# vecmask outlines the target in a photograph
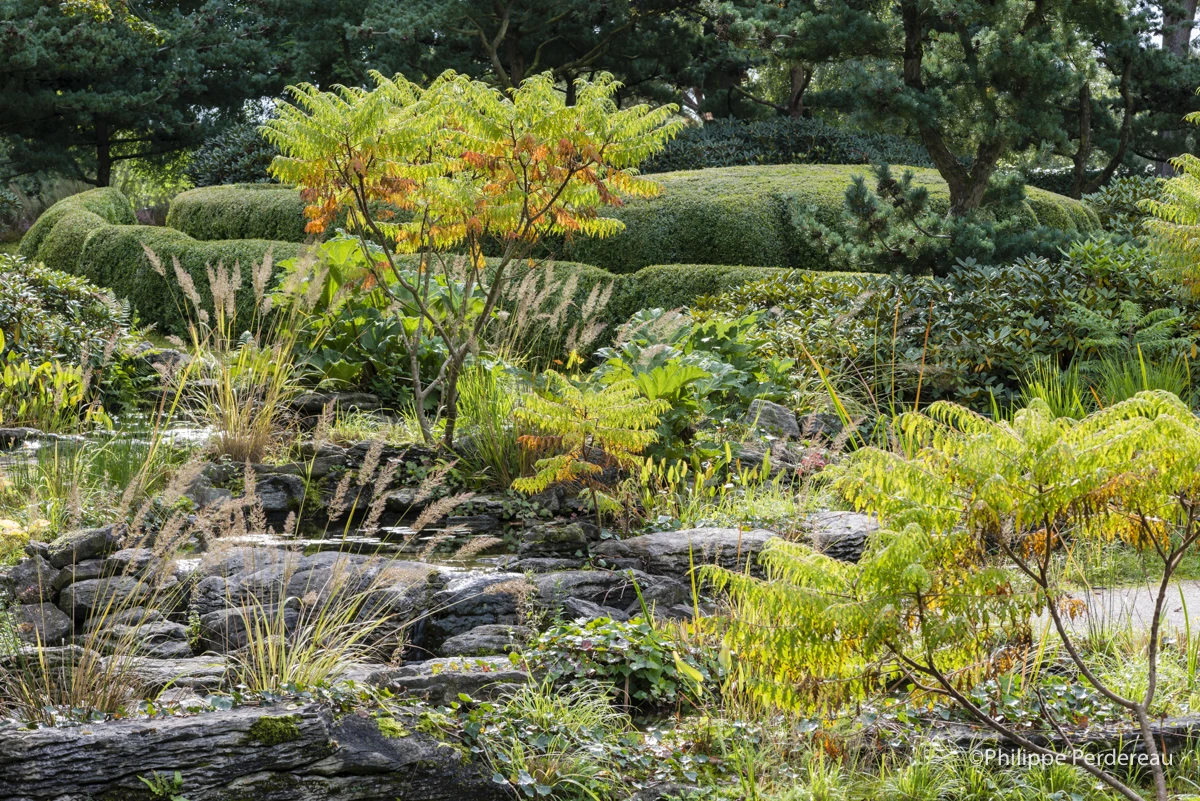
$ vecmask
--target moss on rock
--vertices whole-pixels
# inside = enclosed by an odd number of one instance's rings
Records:
[[[247,740],[266,746],[273,746],[297,740],[301,735],[299,728],[300,716],[292,715],[278,717],[264,716],[255,721],[250,727],[247,733]]]

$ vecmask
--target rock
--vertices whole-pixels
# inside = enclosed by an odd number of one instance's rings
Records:
[[[812,412],[799,420],[801,432],[807,438],[833,439],[840,435],[844,426],[839,415],[827,412]]]
[[[344,456],[315,457],[307,461],[282,464],[256,464],[250,465],[256,475],[285,474],[309,479],[315,481],[325,478],[336,468],[344,467],[346,460]]]
[[[273,516],[285,516],[290,512],[298,512],[305,493],[304,481],[297,476],[282,474],[256,476],[255,495],[264,513]]]
[[[250,639],[250,631],[265,631],[273,635],[293,632],[299,620],[301,606],[298,598],[286,599],[281,608],[279,604],[257,605],[224,609],[212,612],[200,618],[200,645],[203,650],[224,653],[230,652],[246,646]]]
[[[484,625],[447,639],[440,649],[445,657],[468,657],[504,654],[510,651],[518,651],[534,637],[534,630],[521,626],[497,625]]]
[[[470,573],[451,574],[445,588],[433,596],[430,607],[433,613],[414,634],[414,644],[433,651],[448,638],[481,626],[499,624],[512,625],[518,623],[518,609],[521,599],[533,589],[522,574],[508,573]]]
[[[752,572],[758,571],[758,556],[768,541],[777,535],[767,530],[740,531],[736,528],[697,528],[678,531],[652,533],[623,540],[606,540],[593,547],[593,555],[606,559],[633,559],[645,573],[673,577],[690,585],[690,573],[693,565],[698,568],[705,565],[716,564],[729,569],[742,570],[749,566]]]
[[[825,456],[820,449],[806,447],[796,442],[785,440],[763,441],[751,440],[738,444],[736,453],[743,467],[761,468],[765,461],[769,450],[770,456],[767,478],[774,479],[782,473],[790,477],[810,475],[825,466]]]
[[[622,610],[613,607],[603,606],[583,599],[567,597],[560,600],[558,604],[565,618],[571,620],[581,620],[588,621],[596,619],[607,618],[621,622],[629,620],[630,616]]]
[[[878,529],[878,523],[867,515],[859,513],[836,511],[825,511],[810,515],[802,524],[810,544],[816,549],[830,557],[841,561],[858,562],[867,544],[868,536]]]
[[[88,617],[104,614],[107,610],[111,613],[137,605],[151,594],[150,589],[136,578],[128,576],[117,576],[108,578],[91,579],[71,584],[61,592],[58,603],[60,609],[77,622],[81,622]]]
[[[684,601],[688,593],[683,584],[668,577],[648,575],[639,571],[577,570],[538,575],[533,580],[541,599],[553,607],[560,604],[563,599],[572,598],[589,601],[597,605],[622,609],[631,614],[641,613],[637,593],[639,587],[647,605],[673,606]]]
[[[207,576],[199,581],[193,589],[189,601],[189,610],[202,617],[213,612],[228,608],[233,595],[238,594],[236,590],[231,595],[226,578],[220,576]]]
[[[398,718],[395,727],[403,736],[384,736],[375,717],[354,715],[334,716],[329,708],[318,703],[298,706],[246,706],[188,716],[90,723],[83,726],[24,730],[8,726],[0,731],[0,801],[32,801],[36,799],[141,798],[149,796],[139,776],[180,774],[184,793],[191,801],[229,801],[234,798],[261,801],[325,801],[333,797],[353,801],[456,801],[503,801],[506,791],[491,781],[490,774],[455,749],[418,730],[416,719]]]
[[[291,401],[291,408],[301,415],[311,417],[321,415],[327,406],[331,406],[334,411],[347,411],[356,409],[360,411],[373,411],[381,408],[382,404],[378,396],[369,393],[359,392],[307,392],[299,395]]]
[[[22,561],[11,567],[0,571],[0,586],[7,595],[19,603],[33,604],[53,600],[56,592],[55,585],[60,576],[60,570],[54,567],[43,557],[35,555]]]
[[[332,458],[344,461],[347,452],[345,448],[332,443],[308,440],[299,444],[297,451],[301,457],[308,459],[317,458]]]
[[[232,493],[229,489],[215,487],[208,473],[202,470],[186,483],[182,491],[183,495],[191,499],[198,509],[203,509],[220,505],[232,499]]]
[[[490,515],[467,515],[463,516],[448,516],[444,527],[454,530],[464,529],[473,533],[490,532],[498,531],[501,527],[501,523],[497,517]]]
[[[120,575],[141,576],[151,565],[155,558],[152,550],[145,548],[127,548],[115,552],[106,559],[103,565],[102,575],[111,576]]]
[[[420,492],[418,488],[406,487],[391,491],[386,497],[385,504],[387,511],[399,514],[405,514],[413,512],[418,512],[427,505],[428,499],[418,502]]]
[[[134,655],[162,659],[179,659],[191,657],[192,653],[187,630],[183,625],[166,620],[160,612],[139,607],[124,611],[97,622],[90,621],[84,626],[88,633],[77,638],[78,643],[94,648],[104,654],[126,656]]]
[[[12,449],[21,445],[28,439],[36,436],[39,432],[35,429],[25,428],[4,427],[0,429],[0,449]]]
[[[121,657],[121,666],[135,678],[139,685],[152,693],[167,687],[178,687],[202,691],[217,691],[223,683],[229,668],[227,657],[209,655],[200,657],[172,658],[154,658],[143,656]]]
[[[54,589],[60,590],[73,583],[101,577],[105,563],[105,559],[90,559],[63,568],[54,581]]]
[[[748,411],[742,421],[751,426],[754,431],[765,433],[775,437],[799,439],[802,434],[794,412],[786,407],[769,401],[759,399],[751,402]]]
[[[547,573],[551,572],[575,570],[586,566],[588,560],[582,559],[548,558],[523,558],[511,561],[509,567],[514,570],[527,573]]]
[[[38,556],[48,560],[50,547],[49,543],[32,540],[24,546],[24,553],[29,557]]]
[[[19,638],[24,642],[34,645],[58,645],[73,630],[73,621],[51,603],[17,604],[7,610],[12,616],[12,622]]]
[[[600,540],[600,531],[594,524],[583,522],[577,522],[558,526],[546,525],[533,527],[524,533],[517,553],[522,560],[538,558],[576,559],[587,558],[590,544]]]
[[[414,663],[395,668],[385,668],[369,675],[367,683],[394,692],[401,692],[424,698],[433,704],[446,704],[458,701],[460,693],[484,700],[492,699],[524,684],[528,678],[527,674],[513,665],[509,658],[504,656],[472,658],[443,658]]]
[[[47,561],[57,568],[108,555],[121,548],[121,540],[125,532],[125,527],[120,524],[111,524],[103,527],[79,530],[62,535],[49,545]]]

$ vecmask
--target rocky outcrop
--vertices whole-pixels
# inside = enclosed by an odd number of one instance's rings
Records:
[[[518,688],[527,681],[528,675],[504,656],[473,658],[442,658],[382,669],[368,675],[367,683],[390,691],[422,698],[434,704],[448,704],[459,700],[460,693],[479,699],[491,699]]]
[[[504,799],[503,791],[460,750],[417,731],[415,722],[398,718],[385,736],[374,716],[351,714],[337,717],[325,706],[312,704],[296,707],[243,707],[193,716],[99,723],[79,727],[26,730],[0,728],[0,801],[40,801],[94,798],[143,798],[148,794],[138,776],[181,774],[183,794],[191,801],[322,801],[333,798],[355,801],[458,801],[464,798],[486,801]]]
[[[698,528],[685,530],[653,533],[623,540],[605,540],[594,548],[594,554],[608,563],[620,566],[634,566],[648,574],[660,575],[690,582],[691,568],[714,564],[728,569],[741,571],[749,568],[753,573],[757,568],[759,555],[768,541],[776,536],[774,532],[761,529],[745,531],[734,528]]]
[[[48,546],[46,558],[53,567],[60,568],[92,559],[106,556],[120,549],[125,531],[124,526],[116,524],[96,528],[80,530],[62,535]]]
[[[447,639],[441,646],[441,653],[447,657],[475,657],[506,654],[511,651],[518,651],[533,638],[535,633],[532,629],[522,626],[500,625],[484,625]]]

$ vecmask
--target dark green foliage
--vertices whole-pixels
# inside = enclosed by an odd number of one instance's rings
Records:
[[[871,167],[871,176],[856,175],[845,193],[841,220],[831,226],[822,220],[822,209],[813,204],[795,209],[793,219],[803,238],[824,250],[831,264],[844,269],[865,271],[943,274],[960,260],[971,259],[986,263],[998,263],[1026,256],[1058,257],[1059,249],[1093,226],[1085,208],[1073,209],[1081,204],[1042,204],[1037,212],[1025,199],[1025,189],[1016,174],[995,179],[982,207],[959,215],[947,215],[933,204],[929,187],[918,182],[911,168],[896,174],[886,163]]]
[[[4,64],[5,92],[0,100],[6,144],[2,184],[10,177],[44,171],[107,187],[114,178],[114,167],[130,158],[160,165],[225,125],[229,116],[240,113],[245,102],[277,93],[287,81],[282,49],[272,41],[280,28],[280,5],[273,0],[253,0],[232,5],[224,0],[140,4],[136,17],[157,29],[157,35],[147,35],[116,19],[98,20],[87,14],[65,14],[59,4],[30,0],[0,0],[0,35],[6,43]]]
[[[645,173],[750,165],[805,164],[866,164],[884,162],[927,167],[933,166],[923,146],[918,142],[895,135],[857,131],[833,126],[819,119],[777,117],[751,121],[723,120],[688,128],[669,144],[663,152],[642,166]]]
[[[161,333],[183,335],[187,329],[186,304],[172,270],[172,258],[178,258],[182,267],[190,274],[205,305],[211,310],[211,295],[208,288],[206,265],[241,266],[242,288],[238,294],[239,315],[248,320],[255,300],[249,279],[251,265],[260,263],[269,251],[276,262],[296,255],[302,246],[294,243],[254,239],[240,240],[199,241],[175,229],[143,226],[111,226],[94,231],[80,260],[80,272],[99,285],[111,288],[117,296],[128,300],[145,323],[155,323]],[[166,276],[160,276],[152,268],[145,251],[146,246],[159,257],[166,269]]]
[[[269,184],[239,184],[197,188],[181,193],[172,200],[167,218],[167,225],[200,240],[267,239],[302,243],[307,237],[305,231],[304,204],[297,189]]]
[[[40,250],[43,242],[60,219],[70,212],[82,209],[93,213],[111,224],[130,225],[136,223],[134,211],[128,199],[118,190],[111,188],[100,188],[71,196],[57,203],[43,213],[22,239],[19,251],[21,255],[31,259],[41,257]]]
[[[685,697],[695,697],[701,689],[694,677],[699,676],[702,683],[714,678],[708,667],[663,631],[657,629],[639,616],[625,623],[603,618],[583,622],[561,623],[550,628],[531,644],[524,654],[532,665],[545,670],[547,678],[556,682],[591,679],[610,685],[625,704],[651,707],[675,703]],[[687,670],[679,669],[681,662]]]
[[[735,315],[766,311],[763,323],[778,354],[807,364],[806,349],[824,368],[843,380],[843,389],[886,411],[889,403],[912,404],[919,384],[922,402],[946,397],[989,410],[993,398],[1003,403],[1018,394],[1021,378],[1040,359],[1064,367],[1072,360],[1123,354],[1136,343],[1169,360],[1187,350],[1200,328],[1200,306],[1184,306],[1168,286],[1158,281],[1146,252],[1133,245],[1091,241],[1075,245],[1060,263],[1032,257],[993,268],[964,262],[940,279],[922,279],[900,276],[794,274],[751,284],[699,304],[699,316],[714,312]]]
[[[1085,202],[1095,211],[1105,229],[1118,235],[1141,236],[1146,233],[1144,222],[1152,216],[1138,205],[1144,200],[1159,200],[1162,196],[1165,183],[1163,179],[1144,176],[1125,176],[1114,180],[1096,192],[1084,197]]]
[[[234,126],[207,140],[191,154],[184,172],[196,187],[203,187],[236,184],[274,183],[267,171],[271,161],[278,153],[278,149],[260,135],[258,123],[243,123]]]
[[[711,454],[719,453],[723,443],[704,436],[707,421],[740,418],[753,399],[786,400],[791,389],[790,374],[795,362],[773,355],[770,339],[760,331],[758,313],[739,318],[708,318],[698,321],[683,313],[654,308],[640,311],[621,327],[615,345],[598,350],[593,357],[602,363],[592,376],[605,383],[631,376],[647,398],[668,400],[671,408],[660,415],[656,431],[659,439],[646,448],[646,454],[661,459],[681,459],[704,448]]]
[[[655,177],[664,189],[659,197],[644,201],[632,201],[610,213],[627,224],[624,232],[605,239],[575,239],[559,249],[564,257],[620,273],[633,272],[652,264],[748,264],[816,270],[833,270],[825,250],[797,227],[794,211],[812,206],[819,221],[830,227],[841,222],[846,190],[854,176],[869,173],[863,166],[809,165],[785,165],[760,167],[735,167],[661,174]],[[1030,188],[1018,213],[1031,231],[1039,223],[1065,227],[1068,232],[1085,234],[1097,229],[1096,216],[1078,201]],[[913,183],[928,190],[930,211],[944,214],[950,205],[945,184],[934,170],[914,169]]]
[[[13,352],[36,362],[58,359],[77,364],[84,350],[98,359],[113,336],[122,336],[128,329],[128,310],[116,301],[112,293],[96,286],[83,278],[27,261],[21,257],[0,255],[0,332],[4,333],[5,353]]]

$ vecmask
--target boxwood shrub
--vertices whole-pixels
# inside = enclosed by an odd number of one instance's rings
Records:
[[[109,223],[122,225],[137,223],[132,205],[126,196],[114,188],[107,187],[91,190],[65,198],[46,210],[23,237],[18,250],[19,254],[31,259],[42,259],[40,251],[44,241],[62,218],[73,212],[82,210],[92,213]]]
[[[166,225],[199,240],[267,239],[302,243],[307,237],[305,232],[304,205],[296,188],[269,184],[236,184],[197,188],[181,193],[171,201]]]
[[[577,239],[553,245],[563,258],[595,265],[617,273],[631,273],[653,264],[747,264],[815,270],[830,269],[825,253],[795,231],[791,213],[796,206],[816,206],[821,220],[831,226],[841,220],[844,195],[853,175],[867,173],[863,166],[813,165],[735,167],[668,173],[653,176],[664,188],[660,197],[634,201],[609,212],[627,225],[623,233],[604,239]],[[1080,234],[1099,229],[1096,215],[1081,202],[1028,187],[1026,211],[1030,227],[1040,223]],[[916,182],[929,187],[934,209],[948,208],[948,189],[935,170],[914,168]]]
[[[296,255],[302,246],[296,243],[258,239],[201,241],[175,229],[144,226],[119,225],[101,228],[90,234],[79,262],[79,272],[100,286],[110,287],[117,296],[128,299],[137,312],[142,323],[155,323],[161,333],[183,334],[187,327],[187,310],[170,267],[173,258],[178,258],[182,267],[191,275],[203,301],[212,308],[206,266],[220,263],[230,267],[236,263],[242,267],[243,288],[238,297],[239,314],[250,314],[254,300],[249,278],[249,265],[260,262],[269,250],[276,262]],[[145,251],[147,246],[168,266],[166,278],[154,272]]]
[[[113,224],[98,215],[82,207],[71,209],[60,217],[44,239],[38,250],[37,259],[49,268],[68,273],[77,273],[79,261],[89,235],[94,231]]]

